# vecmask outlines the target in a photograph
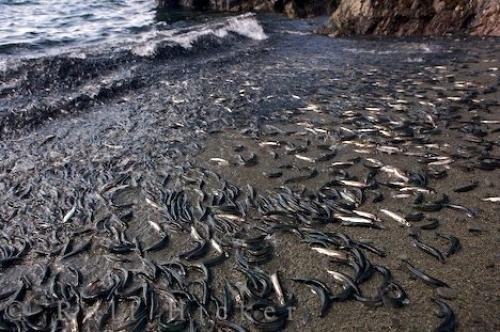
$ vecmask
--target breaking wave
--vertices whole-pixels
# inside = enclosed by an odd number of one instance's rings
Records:
[[[222,39],[226,37],[231,33],[251,39],[256,40],[263,40],[267,38],[263,28],[255,17],[255,14],[251,13],[229,18],[223,21],[206,25],[195,26],[187,30],[178,30],[156,31],[150,35],[145,37],[143,41],[133,47],[132,52],[138,56],[151,57],[158,53],[158,50],[163,47],[169,47],[178,45],[186,49],[192,48],[194,43],[205,37],[214,37]]]
[[[108,42],[93,46],[67,48],[63,50],[52,50],[53,54],[31,55],[23,57],[0,58],[0,132],[6,133],[17,128],[37,125],[49,119],[70,113],[82,111],[94,103],[106,101],[140,88],[157,75],[154,68],[146,65],[152,61],[163,62],[170,60],[190,66],[196,62],[191,60],[191,56],[200,58],[212,56],[217,56],[221,53],[243,51],[249,47],[248,43],[264,40],[268,37],[253,13],[217,19],[207,23],[192,25],[186,28],[146,32],[137,40],[127,39],[112,43]],[[25,91],[37,91],[36,96],[31,96]],[[149,68],[150,72],[146,73],[144,68]]]

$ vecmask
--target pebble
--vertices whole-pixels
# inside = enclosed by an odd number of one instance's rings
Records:
[[[409,258],[407,255],[403,254],[402,254],[398,256],[398,259],[403,260],[408,260]]]

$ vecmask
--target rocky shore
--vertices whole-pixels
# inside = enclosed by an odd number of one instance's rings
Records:
[[[496,0],[389,0],[252,0],[233,0],[229,1],[213,0],[156,0],[160,7],[179,6],[187,8],[202,10],[236,12],[257,11],[282,13],[289,17],[306,17],[330,15],[329,23],[325,26],[318,28],[318,32],[334,36],[361,35],[422,36],[437,36],[451,34],[467,34],[481,36],[500,36],[500,3]]]
[[[313,20],[287,19],[279,14],[215,15],[208,21],[180,30],[159,31],[153,38],[116,48],[90,47],[53,56],[11,60],[0,72],[0,331],[332,331],[436,331],[500,331],[498,278],[500,133],[500,44],[493,38],[414,38],[408,39],[330,38],[312,33]]]

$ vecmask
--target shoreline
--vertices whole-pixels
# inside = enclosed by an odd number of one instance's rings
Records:
[[[52,98],[64,97],[115,74],[122,89],[116,93],[105,88],[101,99],[91,100],[80,109],[72,109],[44,119],[35,126],[16,129],[15,138],[5,135],[1,140],[0,187],[4,203],[0,209],[3,236],[0,242],[16,259],[2,267],[2,285],[8,292],[24,285],[26,294],[16,299],[29,305],[63,303],[64,327],[97,328],[110,304],[116,303],[116,316],[104,326],[116,329],[131,322],[152,331],[168,316],[167,305],[198,301],[215,318],[216,301],[204,293],[205,286],[218,301],[224,301],[224,286],[231,284],[231,298],[237,303],[236,288],[253,304],[259,291],[273,308],[282,308],[281,296],[271,281],[266,292],[248,280],[269,280],[278,270],[283,293],[296,297],[295,304],[285,295],[286,306],[295,308],[286,325],[287,331],[312,330],[316,331],[369,329],[431,330],[443,321],[435,315],[437,290],[412,277],[401,258],[453,288],[446,301],[456,316],[459,331],[495,331],[500,325],[495,309],[498,305],[498,203],[481,201],[486,197],[498,196],[499,49],[494,40],[342,40],[313,35],[286,34],[282,31],[306,31],[303,21],[273,20],[258,16],[270,38],[259,41],[234,37],[226,42],[233,47],[204,48],[187,56],[144,59],[113,64],[104,71],[90,65],[88,75],[76,83],[56,70],[46,70],[55,77],[48,92],[43,90],[46,81],[34,79],[36,72],[52,67],[22,67],[18,90],[0,99],[20,111],[26,100],[41,107]],[[323,281],[335,296],[349,288],[326,269],[355,278],[359,254],[369,262],[370,278],[356,282],[362,296],[336,300],[320,319],[320,297],[294,278],[314,278]],[[385,278],[374,266],[385,266],[408,297],[400,309],[379,293]],[[450,242],[436,236],[436,232],[457,236],[462,248],[442,262],[413,245],[415,237],[445,254]],[[404,228],[381,209],[405,216],[419,209],[439,209],[423,212],[424,219]],[[345,224],[353,209],[371,221],[368,228]],[[138,302],[154,312],[152,319],[133,314]],[[258,327],[246,316],[230,320],[252,331]],[[323,236],[327,236],[326,248],[340,252],[336,260],[314,249],[326,244]],[[466,193],[453,191],[476,180],[479,185]],[[53,323],[50,304],[41,309]],[[78,306],[82,320],[71,316]],[[425,203],[414,203],[422,191]],[[228,322],[218,320],[217,327],[231,326]],[[47,265],[50,270],[46,281],[42,276]],[[391,166],[398,171],[383,171],[382,166]],[[140,77],[142,85],[127,84]],[[376,248],[386,251],[385,257],[374,252]],[[440,207],[424,205],[441,200]],[[457,210],[449,204],[475,210]],[[349,264],[337,261],[350,256]],[[345,235],[353,241],[346,246]],[[378,202],[377,191],[385,198]],[[436,178],[445,170],[446,178]]]

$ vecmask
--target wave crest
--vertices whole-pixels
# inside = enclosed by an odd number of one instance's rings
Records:
[[[133,47],[132,51],[135,55],[143,57],[151,57],[155,56],[159,48],[166,46],[180,46],[186,49],[191,48],[195,42],[204,37],[208,37],[225,38],[231,33],[247,38],[255,40],[263,40],[267,38],[263,28],[258,21],[253,13],[249,13],[229,18],[224,21],[207,25],[202,25],[196,26],[188,30],[179,30],[157,31],[150,36],[145,37],[143,41]]]

